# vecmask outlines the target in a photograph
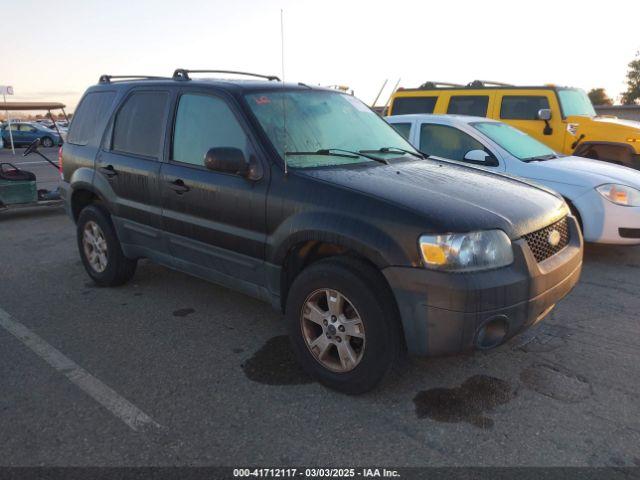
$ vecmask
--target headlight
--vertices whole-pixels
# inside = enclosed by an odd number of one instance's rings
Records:
[[[613,203],[624,206],[634,206],[632,207],[640,206],[640,191],[634,188],[622,185],[612,184],[607,184],[597,187],[596,189],[602,196]]]
[[[513,261],[513,251],[510,239],[502,230],[491,230],[459,234],[422,235],[419,240],[420,248],[425,266],[431,269],[450,271],[470,271],[496,268],[510,265]]]

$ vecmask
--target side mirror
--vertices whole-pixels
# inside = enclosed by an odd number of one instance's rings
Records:
[[[40,145],[41,141],[39,138],[37,138],[29,144],[29,145],[25,150],[22,156],[26,156],[37,151]]]
[[[210,170],[220,172],[233,174],[247,177],[249,170],[249,165],[241,149],[230,147],[216,147],[208,150],[205,156],[204,163],[205,167]]]
[[[537,119],[540,120],[547,121],[551,120],[552,116],[552,113],[550,109],[539,109],[537,113]]]
[[[485,164],[490,156],[486,151],[475,149],[477,150],[472,150],[468,152],[464,156],[464,161],[481,164]]]

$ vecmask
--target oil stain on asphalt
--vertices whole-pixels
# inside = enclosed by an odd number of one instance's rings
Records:
[[[497,406],[508,402],[514,397],[509,383],[501,379],[484,375],[476,375],[466,380],[460,387],[452,388],[436,388],[419,392],[413,399],[418,418],[429,418],[436,421],[450,423],[466,422],[479,428],[487,429],[492,428],[494,423],[492,419],[483,415]]]
[[[272,338],[250,358],[242,364],[242,368],[246,376],[251,380],[260,383],[270,385],[295,385],[311,383],[312,379],[302,370],[297,361],[291,348],[289,338],[285,335],[281,335]]]
[[[184,309],[179,309],[174,311],[172,316],[179,317],[185,317],[195,312],[195,309],[191,308],[182,308]]]

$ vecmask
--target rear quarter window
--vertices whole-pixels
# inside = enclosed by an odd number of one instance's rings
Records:
[[[509,95],[503,97],[501,105],[500,116],[501,119],[521,120],[536,120],[539,109],[549,109],[549,102],[546,96],[513,96]]]
[[[433,113],[438,97],[434,96],[428,97],[400,97],[395,99],[393,103],[392,115],[411,114],[421,113],[428,114]]]
[[[101,92],[93,92],[86,94],[74,114],[68,133],[67,142],[72,144],[79,145],[98,144],[104,128],[107,122],[116,94],[114,91],[103,91]]]

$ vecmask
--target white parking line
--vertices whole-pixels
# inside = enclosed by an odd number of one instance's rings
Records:
[[[135,431],[145,427],[163,428],[158,423],[112,389],[90,374],[22,324],[12,319],[8,313],[0,308],[0,326],[13,335],[55,369],[64,375],[73,383]]]
[[[49,163],[43,160],[42,160],[40,161],[36,161],[18,162],[10,162],[17,166],[21,165],[40,164],[46,164]]]

